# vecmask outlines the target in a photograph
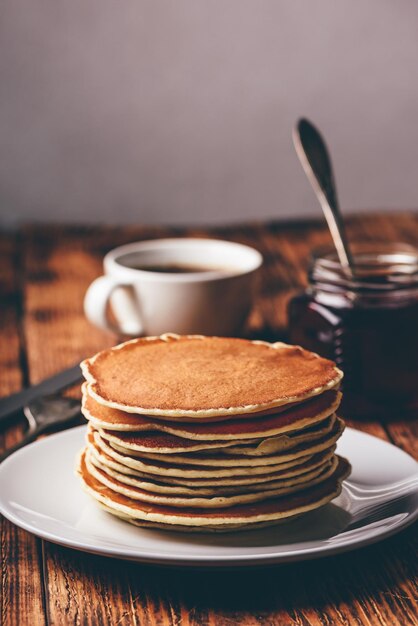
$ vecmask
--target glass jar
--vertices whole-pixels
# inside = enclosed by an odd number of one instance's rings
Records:
[[[290,300],[288,309],[290,341],[334,360],[344,372],[342,413],[345,417],[362,418],[394,418],[414,413],[418,410],[418,249],[405,244],[358,244],[353,247],[355,276],[350,277],[345,274],[334,252],[321,251],[314,255],[310,263],[307,289]]]

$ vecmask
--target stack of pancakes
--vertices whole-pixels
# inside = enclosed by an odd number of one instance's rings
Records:
[[[333,363],[299,347],[238,339],[195,336],[164,335],[133,340],[99,353],[81,364],[86,380],[83,386],[83,413],[89,422],[86,446],[79,457],[78,472],[86,490],[108,511],[136,525],[174,530],[225,531],[260,527],[288,520],[326,504],[340,493],[342,481],[349,475],[349,463],[335,454],[335,446],[345,427],[336,414],[341,398],[338,388],[342,375]]]

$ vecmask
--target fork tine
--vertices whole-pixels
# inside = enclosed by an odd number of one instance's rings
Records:
[[[393,514],[399,514],[399,504],[415,493],[411,490],[410,492],[402,494],[388,501],[387,500],[373,504],[369,506],[364,506],[355,511],[352,517],[349,525],[346,530],[352,530],[353,526],[358,527],[360,521],[363,525],[367,525],[381,519],[389,517]]]

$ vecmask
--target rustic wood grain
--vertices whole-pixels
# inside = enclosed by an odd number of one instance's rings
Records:
[[[265,569],[228,571],[202,571],[161,568],[122,562],[79,553],[45,542],[41,552],[35,539],[9,525],[11,535],[2,531],[3,579],[3,614],[5,624],[134,624],[150,626],[183,625],[199,626],[236,624],[300,626],[349,625],[417,625],[417,528],[412,528],[389,540],[360,551],[321,560]],[[3,242],[0,248],[1,276],[7,292],[13,292],[20,283],[24,291],[15,298],[8,298],[8,306],[1,308],[1,319],[8,322],[0,327],[0,341],[7,344],[7,351],[0,350],[0,365],[6,377],[0,377],[0,393],[9,393],[25,381],[35,382],[114,342],[116,338],[93,329],[83,317],[82,300],[88,284],[100,273],[103,254],[114,246],[136,240],[171,235],[220,237],[254,245],[264,255],[265,267],[260,280],[260,294],[246,330],[247,336],[283,339],[286,323],[286,308],[289,297],[305,284],[307,259],[312,249],[330,240],[322,222],[287,224],[250,224],[234,228],[192,229],[135,228],[101,229],[82,227],[31,227],[24,230],[18,247]],[[358,238],[380,237],[418,242],[418,219],[415,215],[383,216],[379,215],[349,220],[350,237]],[[374,420],[355,425],[378,436],[389,439],[417,456],[417,421],[397,421],[383,426]],[[8,445],[20,435],[18,426],[8,430]]]
[[[90,230],[72,229],[68,231],[56,228],[49,232],[27,229],[23,239],[25,284],[24,288],[25,298],[24,328],[27,339],[27,358],[30,381],[34,383],[115,342],[115,338],[92,328],[83,315],[82,306],[84,294],[90,282],[101,273],[101,260],[105,243],[101,238],[96,239]],[[123,617],[129,604],[129,586],[123,572],[117,578],[110,569],[98,576],[92,569],[93,560],[76,558],[72,567],[71,560],[66,559],[66,550],[61,550],[58,559],[55,547],[45,542],[43,553],[47,617],[51,624],[123,624]],[[127,612],[125,623],[130,623],[132,612]],[[45,346],[53,348],[45,351]]]
[[[126,616],[121,622],[158,626],[227,624],[286,625],[358,624],[411,626],[416,624],[417,580],[416,564],[417,538],[415,530],[410,529],[399,536],[363,550],[317,561],[291,564],[286,566],[251,570],[221,571],[183,570],[109,561],[103,557],[83,556],[83,567],[79,565],[80,556],[71,550],[50,546],[58,565],[83,580],[87,572],[91,577],[87,583],[102,590],[109,574],[123,585],[128,579],[131,596],[124,604]],[[86,617],[91,609],[85,608],[86,623],[92,623],[92,619]],[[79,602],[85,595],[79,591]]]
[[[33,536],[19,529],[1,517],[0,524],[0,556],[1,572],[0,595],[0,623],[14,625],[31,624],[35,626],[45,624],[42,572],[42,565],[40,555],[40,541]],[[21,289],[19,252],[17,236],[0,235],[0,396],[7,395],[16,391],[25,383],[25,360],[23,338],[19,328],[19,316],[23,306]],[[11,446],[18,441],[22,434],[24,420],[15,417],[7,430],[0,429],[0,448]]]

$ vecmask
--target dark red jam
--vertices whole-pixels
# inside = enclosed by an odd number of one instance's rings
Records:
[[[336,361],[344,373],[343,385],[344,397],[341,413],[346,417],[373,419],[377,417],[391,419],[415,413],[418,408],[418,250],[402,244],[383,246],[356,246],[354,256],[355,276],[345,275],[334,254],[319,254],[313,259],[309,272],[309,285],[305,292],[295,296],[289,303],[289,325],[290,341]]]

